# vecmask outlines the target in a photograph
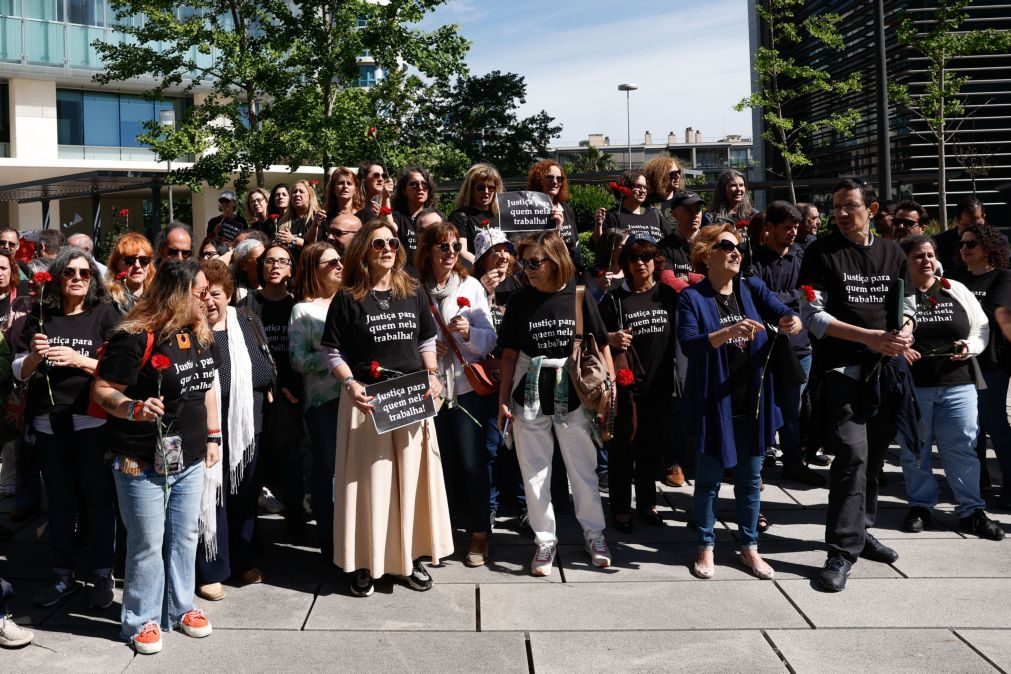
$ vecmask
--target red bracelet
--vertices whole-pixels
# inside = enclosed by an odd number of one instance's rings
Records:
[[[217,429],[209,429],[207,432],[208,435],[218,434],[222,433],[220,428],[215,428]]]

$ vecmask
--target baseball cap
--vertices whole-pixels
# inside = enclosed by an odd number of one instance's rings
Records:
[[[693,205],[704,203],[704,200],[697,193],[689,191],[681,191],[676,193],[672,200],[672,208],[683,206],[695,206]]]
[[[234,192],[229,190],[226,190],[219,193],[218,201],[227,200],[232,202],[236,202],[236,196]]]

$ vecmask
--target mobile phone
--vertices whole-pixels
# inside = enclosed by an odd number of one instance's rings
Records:
[[[502,438],[502,443],[506,448],[511,447],[511,438],[510,434],[511,418],[507,417],[505,420],[501,434]]]

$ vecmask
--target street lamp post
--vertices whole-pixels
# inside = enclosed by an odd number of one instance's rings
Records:
[[[160,110],[159,119],[161,126],[166,128],[170,131],[174,130],[175,124],[175,111],[171,109]],[[173,195],[172,190],[171,175],[171,158],[167,162],[167,174],[168,196],[169,218],[170,223],[174,221]]]
[[[626,92],[626,110],[627,132],[627,160],[628,168],[632,169],[631,143],[630,126],[630,92],[638,89],[638,85],[630,83],[618,84],[618,90]]]

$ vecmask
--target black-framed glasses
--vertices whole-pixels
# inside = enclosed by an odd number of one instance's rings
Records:
[[[417,190],[429,190],[429,184],[425,181],[412,181],[407,183],[407,187]]]
[[[479,184],[475,184],[473,189],[480,192],[495,192],[497,189],[497,185]]]
[[[648,191],[648,186],[646,185],[641,185],[637,184],[630,187],[634,191]]]
[[[152,258],[149,256],[144,256],[131,255],[122,257],[122,261],[130,268],[139,262],[141,267],[145,267],[149,265]]]
[[[192,250],[186,249],[177,249],[172,247],[166,248],[166,257],[176,257],[184,259],[189,259],[192,255]]]
[[[724,253],[728,254],[736,250],[743,255],[746,250],[747,246],[746,242],[736,243],[726,239],[724,239],[717,242],[713,245],[713,250],[718,250]]]
[[[383,251],[388,247],[393,252],[399,251],[400,245],[400,240],[394,237],[389,239],[379,238],[373,239],[371,243],[373,249],[377,251]]]
[[[63,278],[69,280],[80,277],[79,278],[84,281],[89,281],[92,277],[92,271],[87,268],[77,268],[65,267],[62,273]]]
[[[546,175],[544,179],[546,183],[555,183],[562,184],[566,181],[566,177],[562,176]]]
[[[958,245],[960,249],[963,248],[967,248],[970,250],[974,249],[979,245],[979,241],[975,240],[961,240]]]
[[[444,254],[448,254],[451,250],[455,253],[460,253],[462,249],[462,244],[460,241],[456,241],[451,244],[448,242],[443,242],[439,244],[439,250]]]
[[[343,266],[343,262],[341,258],[337,257],[329,260],[318,262],[319,266],[324,267],[330,270],[334,270],[341,266]]]
[[[267,257],[264,261],[264,266],[274,266],[282,268],[289,267],[292,263],[290,259],[285,258],[281,258]]]
[[[673,170],[675,171],[671,171],[669,175],[672,180],[676,180],[680,178],[682,174],[680,170]]]
[[[553,261],[548,258],[527,258],[520,260],[519,264],[525,269],[539,270],[544,263]]]
[[[328,237],[335,239],[348,235],[352,235],[356,233],[356,231],[347,230],[339,229],[328,229],[327,234]]]
[[[10,250],[16,250],[19,246],[19,242],[4,241],[0,240],[0,248],[4,248]]]

